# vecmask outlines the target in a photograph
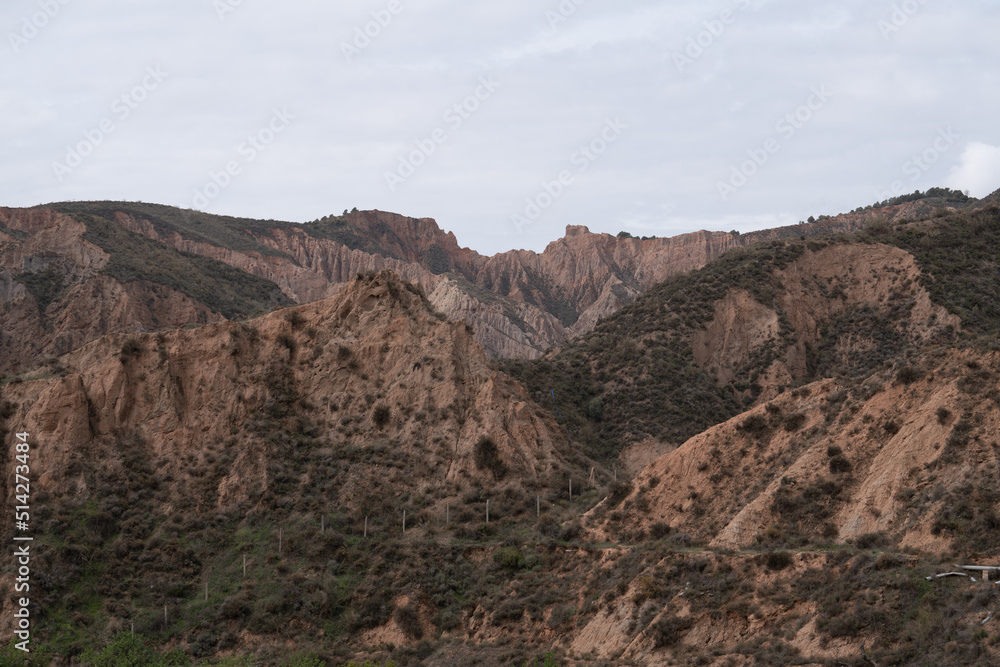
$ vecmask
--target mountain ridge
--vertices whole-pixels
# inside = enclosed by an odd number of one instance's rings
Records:
[[[227,317],[246,316],[292,302],[303,303],[330,296],[358,273],[388,268],[423,287],[437,308],[450,317],[469,321],[488,353],[499,358],[538,358],[547,348],[592,329],[600,318],[608,316],[669,275],[699,267],[732,248],[779,236],[848,231],[866,224],[863,216],[738,236],[719,232],[699,232],[666,239],[638,239],[591,233],[585,226],[569,226],[565,238],[551,242],[543,253],[521,250],[486,257],[459,245],[453,233],[441,231],[431,218],[418,219],[382,212],[357,212],[301,224],[216,216],[151,204],[115,202],[71,202],[24,209],[0,209],[5,259],[0,262],[8,283],[18,274],[35,284],[55,283],[35,300],[40,308],[38,322],[26,324],[32,304],[16,306],[21,314],[11,328],[22,341],[37,340],[45,319],[59,320],[57,311],[47,318],[44,312],[55,301],[54,311],[77,307],[60,299],[80,276],[73,249],[64,244],[48,248],[28,240],[55,223],[60,214],[99,228],[86,231],[81,238],[101,241],[112,265],[99,270],[127,282],[139,276],[201,302],[209,310]],[[212,289],[150,274],[144,277],[141,265],[155,270],[160,262],[188,266],[192,260],[184,254],[205,256],[210,262],[199,270],[208,271]],[[41,257],[47,254],[64,258],[60,275],[48,280],[39,265],[27,264],[11,248],[25,244]],[[23,368],[43,353],[62,353],[68,347],[42,341],[0,371]],[[220,263],[246,273],[247,295],[232,293],[223,301],[206,301],[206,295],[227,291],[233,282]],[[152,248],[136,253],[142,243],[137,237],[123,236],[111,224],[165,246],[162,252]],[[130,255],[142,254],[144,264],[133,265]],[[174,317],[161,326],[181,326],[181,320]],[[79,343],[80,335],[57,331]],[[191,271],[171,269],[175,276]],[[158,324],[148,320],[144,326],[158,328]],[[132,267],[124,271],[120,258]],[[201,314],[192,323],[204,322]]]
[[[268,664],[289,664],[291,651],[308,651],[313,664],[369,659],[407,664],[590,665],[853,665],[996,660],[996,643],[982,622],[998,600],[992,585],[934,575],[990,561],[997,552],[1000,399],[995,387],[1000,373],[1000,207],[951,207],[919,199],[758,235],[718,234],[672,241],[595,235],[575,226],[543,256],[525,251],[494,263],[489,279],[518,278],[495,293],[482,285],[482,259],[455,260],[444,273],[389,255],[449,248],[428,223],[372,213],[355,227],[332,221],[323,231],[357,247],[268,221],[196,226],[171,211],[6,212],[0,290],[5,297],[3,334],[43,312],[42,333],[75,305],[79,325],[101,321],[33,370],[0,379],[0,426],[10,473],[15,430],[33,432],[33,620],[46,647],[67,662],[93,649],[146,641],[180,665],[250,654]],[[535,359],[499,363],[482,349],[482,331],[448,317],[440,303],[512,322],[536,300],[549,300],[546,322],[558,321],[556,305],[571,309],[616,286],[625,305]],[[217,283],[227,308],[260,299],[257,317],[225,318],[178,289],[140,296],[153,315],[166,316],[168,299],[186,298],[211,321],[164,331],[114,331],[146,324],[135,309],[109,321],[110,292],[88,296],[83,287],[140,288],[105,271],[122,246],[140,255],[114,269],[123,278],[140,261],[190,267],[177,286],[194,294]],[[318,300],[273,310],[283,289],[315,289]],[[646,289],[639,280],[689,264]],[[0,625],[13,628],[13,606],[3,603]],[[2,484],[11,505],[15,490],[9,473]],[[0,588],[14,583],[9,569],[0,574]],[[5,514],[0,526],[11,535],[13,515]],[[712,244],[733,248],[711,259]]]

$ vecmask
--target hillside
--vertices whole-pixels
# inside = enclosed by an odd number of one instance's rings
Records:
[[[877,224],[860,234],[810,240],[776,241],[728,253],[704,269],[666,280],[629,306],[599,323],[592,332],[568,343],[536,362],[510,362],[506,367],[566,424],[573,437],[586,444],[590,454],[608,461],[637,445],[664,453],[698,433],[792,387],[827,377],[864,377],[913,348],[936,342],[950,343],[962,329],[975,336],[994,335],[1000,330],[1000,276],[995,269],[1000,245],[1000,216],[994,206],[984,209],[899,225]]]
[[[349,660],[401,665],[843,665],[990,664],[1000,659],[993,617],[1000,595],[990,581],[934,577],[966,565],[997,565],[1000,400],[995,389],[1000,373],[1000,207],[948,206],[924,197],[758,234],[697,234],[665,240],[596,235],[576,227],[544,252],[483,258],[462,249],[431,222],[374,212],[348,214],[305,224],[186,217],[162,206],[3,211],[4,330],[12,345],[67,345],[66,352],[0,381],[0,418],[7,504],[14,506],[15,430],[32,432],[32,609],[40,663],[100,662],[93,652],[127,645],[167,664],[217,664],[247,656],[261,664],[343,665]],[[616,306],[539,359],[498,362],[481,345],[484,329],[449,319],[444,309],[489,319],[498,336],[518,312],[557,318],[528,302],[561,293],[564,304],[584,304],[603,285],[618,285]],[[532,293],[486,285],[504,275],[563,276]],[[665,277],[631,293],[621,286],[659,271]],[[6,594],[0,628],[9,633],[15,618]],[[0,592],[11,589],[14,570],[0,571]],[[13,514],[3,516],[4,535],[14,535]]]
[[[61,355],[103,334],[163,330],[220,319],[241,319],[294,303],[306,303],[329,297],[360,272],[390,270],[406,280],[421,285],[434,307],[451,319],[467,321],[490,356],[502,358],[538,358],[549,347],[592,329],[599,319],[614,312],[669,276],[701,267],[728,250],[767,239],[850,231],[863,227],[873,214],[861,214],[740,236],[721,232],[702,232],[664,239],[593,234],[585,227],[568,227],[566,237],[549,245],[543,253],[517,250],[486,257],[458,245],[455,235],[441,231],[432,219],[417,219],[379,211],[351,212],[303,224],[216,216],[154,204],[118,202],[69,202],[28,209],[0,209],[0,320],[9,334],[0,343],[9,353],[0,372],[25,371],[48,355]],[[91,308],[105,315],[87,319],[74,314]],[[119,302],[131,314],[123,319]]]
[[[480,546],[536,526],[536,494],[542,514],[541,530],[560,531],[550,512],[569,476],[576,473],[578,494],[585,489],[587,462],[571,451],[561,430],[507,378],[493,371],[464,324],[442,321],[418,290],[385,272],[356,279],[333,298],[243,323],[216,323],[192,330],[101,338],[60,359],[57,375],[8,381],[0,390],[6,444],[13,452],[13,429],[32,433],[36,589],[32,598],[37,633],[52,651],[72,656],[134,622],[136,631],[168,646],[179,643],[196,658],[236,646],[274,652],[287,639],[348,651],[348,642],[378,646],[377,636],[401,645],[434,627],[453,629],[503,584],[503,569],[493,572],[472,555]],[[6,595],[0,623],[10,629],[13,610]],[[441,532],[469,542],[467,548],[434,539]],[[11,535],[13,516],[3,517],[4,534]],[[4,477],[5,498],[14,493],[11,478]],[[9,591],[14,580],[5,572],[0,585]],[[242,578],[242,555],[247,554],[248,577]]]
[[[277,286],[206,257],[169,250],[100,219],[79,220],[50,211],[0,211],[9,240],[0,244],[0,372],[14,372],[33,367],[43,355],[62,355],[106,333],[169,329],[261,313],[289,303]]]

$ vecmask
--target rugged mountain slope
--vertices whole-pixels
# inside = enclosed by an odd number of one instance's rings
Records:
[[[666,239],[640,239],[591,233],[584,227],[569,227],[565,238],[551,244],[545,252],[513,251],[487,258],[459,246],[453,234],[442,232],[434,221],[375,211],[356,212],[299,225],[285,222],[238,219],[141,203],[77,202],[23,210],[0,209],[0,226],[5,282],[22,281],[35,298],[37,317],[30,299],[8,287],[3,294],[4,328],[12,331],[6,346],[13,353],[0,371],[9,372],[30,367],[41,354],[59,354],[107,332],[157,330],[213,319],[243,317],[293,302],[304,303],[328,297],[358,273],[386,269],[422,286],[433,304],[448,317],[468,321],[488,353],[501,358],[535,358],[552,345],[591,329],[601,317],[611,314],[666,277],[700,267],[730,249],[763,239],[849,231],[863,226],[873,213],[748,235],[703,232]],[[175,304],[151,312],[175,312],[161,322],[149,315],[127,326],[110,315],[81,328],[79,323],[63,327],[58,314],[76,302],[68,289],[100,273],[116,279],[122,290],[111,284],[108,299],[124,289],[134,300],[153,302],[166,296],[147,294],[159,284],[200,312],[180,312]],[[76,266],[96,245],[107,257]],[[102,299],[96,310],[112,312],[116,307]],[[90,296],[102,293],[91,285]],[[67,220],[78,226],[70,231]],[[54,302],[54,313],[45,312]]]
[[[52,205],[55,209],[76,217],[87,216],[93,221],[109,221],[175,250],[200,255],[227,264],[254,277],[276,284],[291,301],[305,303],[331,295],[358,273],[388,269],[407,280],[421,285],[437,308],[453,319],[464,319],[474,326],[477,338],[491,354],[506,357],[536,356],[551,340],[562,340],[566,333],[555,317],[527,304],[502,297],[472,285],[459,272],[442,275],[453,263],[480,257],[472,251],[459,248],[452,235],[442,233],[434,222],[380,212],[350,213],[351,224],[341,218],[298,225],[273,221],[257,221],[219,217],[155,205],[102,202]]]
[[[959,571],[962,565],[996,565],[1000,508],[1000,445],[994,436],[1000,423],[1000,355],[931,346],[861,380],[825,380],[802,386],[698,435],[656,461],[630,482],[622,484],[584,518],[593,540],[646,544],[647,559],[637,562],[634,552],[621,556],[625,571],[615,603],[603,605],[569,645],[607,659],[635,659],[641,664],[991,664],[1000,659],[988,625],[1000,599],[992,580],[962,578],[936,579],[936,574]],[[729,659],[705,663],[705,652]],[[662,557],[652,543],[668,552]]]
[[[130,290],[152,268],[157,299],[182,299],[215,320],[195,329],[100,336],[100,327],[79,335],[99,337],[33,371],[0,382],[0,430],[4,431],[5,500],[15,505],[13,431],[32,432],[33,607],[37,640],[64,660],[131,628],[158,648],[202,659],[243,652],[271,665],[304,648],[337,665],[352,657],[392,658],[400,664],[522,664],[552,650],[561,664],[780,665],[904,664],[997,661],[988,615],[1000,600],[991,586],[925,577],[996,556],[998,400],[1000,303],[1000,208],[949,212],[922,199],[764,234],[765,242],[741,249],[749,235],[692,235],[686,240],[612,238],[576,229],[544,254],[511,253],[506,263],[465,254],[430,223],[373,212],[305,224],[230,220],[141,205],[3,212],[4,293],[11,323],[45,312],[39,331],[74,331],[70,294],[82,287]],[[492,365],[464,323],[446,321],[441,304],[471,312],[502,336],[518,314],[535,309],[550,324],[562,305],[597,307],[607,290],[627,306],[542,360],[511,365],[528,391]],[[630,481],[591,462],[598,455],[608,462],[655,461]],[[244,322],[233,321],[258,307],[266,311],[293,294],[320,300]],[[135,306],[103,319],[105,329],[132,326],[143,313]],[[668,279],[631,295],[628,283],[657,270]],[[856,226],[863,232],[814,239],[800,229],[837,231]],[[389,265],[420,284],[406,284],[391,273],[355,273]],[[7,595],[0,622],[10,629],[13,610]],[[733,249],[709,263],[716,243]],[[13,570],[5,569],[0,588],[12,585]]]
[[[350,632],[365,644],[364,633],[387,624],[400,596],[416,594],[406,574],[394,534],[419,542],[443,528],[476,538],[484,500],[493,499],[487,537],[514,520],[534,525],[536,504],[527,491],[547,496],[550,482],[561,488],[571,471],[582,471],[587,462],[571,452],[563,432],[508,378],[494,371],[464,323],[442,321],[417,288],[385,272],[357,279],[331,298],[244,323],[220,322],[184,332],[105,336],[61,358],[58,376],[7,382],[0,393],[6,467],[14,466],[14,431],[31,433],[35,545],[33,603],[38,635],[59,651],[73,654],[102,634],[135,622],[137,632],[190,646],[196,655],[230,647],[267,645],[274,636]],[[436,613],[447,611],[449,628],[461,622],[466,590],[445,589],[440,597],[419,602]],[[251,579],[240,578],[240,553],[250,554]],[[9,630],[14,617],[8,594],[0,618]],[[364,543],[366,533],[386,551],[382,561]],[[271,556],[271,533],[284,543],[283,557]],[[13,477],[4,477],[4,497],[13,501]],[[205,607],[199,595],[206,580],[213,603]],[[469,586],[477,575],[471,570],[453,585]],[[88,620],[68,625],[59,621],[69,615]],[[5,572],[0,583],[8,591],[14,580]],[[3,518],[5,535],[13,530],[11,515]],[[437,567],[446,566],[433,542]],[[273,588],[290,571],[291,581]],[[394,585],[381,576],[400,576]]]
[[[1000,357],[951,352],[941,348],[852,384],[828,379],[799,388],[696,436],[646,469],[634,480],[632,492],[616,498],[618,514],[608,520],[609,502],[592,513],[601,531],[648,530],[657,522],[709,545],[730,549],[791,547],[860,540],[878,534],[881,545],[945,554],[954,548],[966,558],[989,556],[1000,550],[1000,538],[992,529],[1000,494],[993,481],[1000,462],[1000,444],[992,437],[1000,417],[995,384]]]
[[[152,280],[122,271],[130,258],[139,259],[126,248],[115,257],[87,238],[89,230],[82,222],[54,213],[0,211],[9,239],[0,246],[0,372],[12,372],[32,367],[41,354],[63,354],[105,333],[163,329],[210,322],[223,318],[203,302],[214,298],[184,287],[198,285],[198,289],[216,295],[232,295],[235,304],[266,310],[283,301],[279,291],[250,276],[240,276],[228,266],[198,257],[174,256],[171,268],[190,282],[181,286],[173,275],[158,277],[144,271]]]
[[[995,270],[1000,244],[1000,214],[995,206],[927,221],[877,227],[860,235],[811,240],[777,241],[729,253],[702,270],[672,278],[650,290],[635,303],[601,322],[593,331],[536,362],[508,364],[509,369],[566,421],[572,435],[587,445],[591,455],[613,459],[636,445],[662,453],[792,386],[835,375],[863,378],[910,348],[935,341],[950,341],[963,329],[976,336],[1000,332],[1000,277]]]

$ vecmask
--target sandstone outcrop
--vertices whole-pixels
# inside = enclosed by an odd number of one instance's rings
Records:
[[[153,457],[180,476],[187,455],[204,451],[205,442],[225,443],[237,461],[212,494],[220,506],[260,499],[268,487],[267,465],[279,454],[276,447],[255,437],[245,426],[274,409],[276,402],[302,403],[326,447],[391,447],[393,456],[413,459],[414,468],[426,471],[425,482],[463,484],[494,479],[493,473],[476,463],[476,443],[487,437],[495,444],[498,463],[514,478],[537,478],[557,466],[567,447],[564,432],[532,403],[521,387],[495,370],[465,324],[439,319],[422,295],[403,286],[392,272],[351,281],[333,297],[245,323],[217,322],[198,328],[165,333],[103,336],[60,358],[59,377],[11,383],[3,391],[3,399],[19,406],[10,420],[34,434],[41,454],[37,466],[43,489],[84,488],[85,478],[74,478],[68,458],[106,447],[124,432],[144,441]],[[367,468],[363,476],[377,486],[378,470]],[[123,322],[139,320],[134,313],[120,313]]]
[[[306,303],[327,298],[359,274],[389,269],[405,280],[422,286],[436,308],[450,318],[468,322],[489,355],[501,358],[535,359],[551,347],[591,330],[599,320],[631,303],[652,286],[674,274],[697,269],[731,249],[757,241],[795,236],[848,232],[862,227],[877,215],[869,211],[797,226],[742,235],[719,232],[700,232],[662,239],[642,239],[591,233],[586,226],[568,226],[565,237],[550,244],[542,254],[518,249],[488,257],[459,246],[454,234],[442,231],[431,218],[418,219],[380,211],[353,212],[337,218],[337,233],[327,238],[321,231],[288,223],[259,223],[237,230],[253,239],[260,250],[231,247],[156,225],[128,204],[95,204],[94,211],[124,228],[176,250],[211,258],[273,283],[293,302]],[[59,274],[65,287],[83,283],[108,265],[109,254],[84,239],[85,223],[47,207],[27,209],[0,209],[0,222],[9,232],[0,231],[0,270],[9,271],[8,282],[21,272],[36,275],[51,269]],[[69,332],[52,328],[48,322],[58,322],[69,293],[63,290],[46,310],[55,309],[32,317],[30,301],[2,301],[6,347],[14,356],[0,366],[0,372],[14,372],[31,366],[42,353],[61,353],[106,332],[147,330],[201,323],[218,318],[195,299],[181,295],[146,295],[158,316],[121,330],[113,320]],[[891,221],[920,214],[928,206],[920,201],[879,210],[878,214]],[[155,304],[157,299],[186,303],[180,309],[172,303]],[[114,305],[101,304],[98,312],[114,310]],[[230,226],[240,223],[221,218]]]

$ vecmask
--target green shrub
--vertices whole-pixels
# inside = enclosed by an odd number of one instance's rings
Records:
[[[692,626],[693,621],[690,616],[681,618],[674,616],[664,616],[653,625],[652,632],[655,647],[660,648],[672,646],[678,643],[681,639],[684,632]]]
[[[632,490],[632,483],[627,481],[615,482],[609,491],[606,501],[606,509],[610,510],[615,508],[628,497]]]
[[[519,570],[524,566],[525,558],[523,554],[515,547],[504,547],[495,553],[493,557],[494,561],[501,567],[510,571],[515,571]]]
[[[419,615],[419,608],[417,604],[411,601],[410,603],[404,606],[397,608],[394,614],[394,619],[408,638],[412,640],[419,640],[423,638],[424,633],[422,624]]]
[[[783,570],[793,564],[793,558],[789,553],[784,551],[774,551],[766,554],[764,561],[767,568],[773,571],[778,571]]]
[[[872,549],[883,548],[889,545],[889,540],[885,534],[875,532],[877,533],[867,533],[860,536],[854,540],[854,545],[860,549]]]
[[[0,649],[0,667],[49,667],[53,659],[50,650],[46,647],[38,645],[37,640],[32,640],[28,654],[15,647],[18,639],[12,639],[9,645]]]
[[[802,413],[797,412],[795,413],[790,413],[784,418],[783,425],[784,430],[788,432],[795,432],[802,428],[807,419],[806,415]]]
[[[138,358],[144,351],[144,347],[140,339],[133,337],[129,337],[123,344],[120,351],[119,359],[123,364],[128,362],[131,358]]]
[[[829,468],[831,472],[836,474],[841,473],[847,473],[851,471],[852,467],[848,459],[841,455],[836,455],[829,459]]]
[[[439,244],[432,244],[424,253],[422,260],[424,264],[432,274],[438,275],[446,273],[450,268],[450,259],[446,251]]]
[[[744,419],[737,427],[739,430],[743,431],[749,435],[759,438],[763,438],[770,432],[770,425],[768,419],[762,415],[758,414],[753,414]]]
[[[559,535],[559,539],[562,541],[567,542],[575,540],[582,534],[582,527],[580,523],[576,521],[572,521],[561,528]]]
[[[388,591],[382,591],[367,595],[356,609],[355,615],[350,625],[352,631],[366,630],[378,627],[386,623],[390,618],[392,613],[388,597]]]
[[[482,470],[489,470],[492,474],[495,480],[503,479],[508,469],[500,457],[496,443],[488,436],[481,436],[474,447],[474,462],[477,469]]]
[[[375,426],[381,429],[387,425],[391,419],[392,412],[390,407],[384,404],[380,404],[375,407],[372,413],[372,421]]]
[[[903,365],[898,371],[896,375],[896,381],[901,384],[908,385],[920,379],[923,375],[923,371],[915,366],[909,365]]]
[[[138,667],[153,666],[161,664],[159,655],[151,648],[146,645],[140,637],[127,632],[122,632],[114,637],[111,642],[99,651],[88,650],[83,657],[84,662],[93,667]]]
[[[657,522],[652,524],[649,530],[649,535],[651,539],[656,540],[662,539],[666,537],[670,534],[671,530],[670,526],[662,522]]]

